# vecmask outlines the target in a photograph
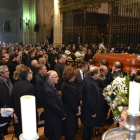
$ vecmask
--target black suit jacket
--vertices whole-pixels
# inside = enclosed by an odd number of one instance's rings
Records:
[[[35,88],[35,79],[36,75],[38,72],[39,71],[37,67],[32,66],[30,67],[33,73],[33,77],[31,81],[30,81]]]
[[[43,107],[42,100],[43,87],[45,83],[46,79],[44,75],[43,77],[40,73],[37,73],[35,77],[35,86],[36,96],[37,108],[42,108]]]
[[[99,126],[101,122],[101,117],[100,112],[101,112],[100,108],[101,104],[100,97],[100,91],[98,86],[96,82],[91,76],[87,76],[87,77],[84,82],[83,87],[83,94],[82,101],[81,116],[81,120],[83,125],[90,126]],[[92,117],[90,116],[95,115],[96,113],[96,117]]]
[[[61,90],[61,86],[63,82],[62,75],[62,74],[64,70],[64,65],[58,61],[55,66],[54,69],[57,73],[59,78],[58,83],[57,85],[56,83],[56,87],[59,92]]]
[[[79,96],[79,99],[82,100],[82,92],[83,84],[84,80],[83,82],[81,75],[80,70],[77,70],[76,72],[76,76],[75,83],[77,87]],[[85,79],[87,76],[87,72],[85,72]]]
[[[108,82],[110,83],[114,80],[114,76],[115,77],[122,73],[123,74],[124,74],[122,70],[118,70],[118,71],[113,72],[115,73],[111,73],[108,79]]]
[[[61,108],[61,104],[58,97],[56,93],[51,86],[47,83],[45,83],[43,88],[43,92],[42,96],[44,108],[45,120],[45,127],[44,132],[46,136],[46,137],[50,139],[55,138],[59,139],[61,137],[62,133],[62,118],[66,117],[65,116],[65,113],[62,107]]]
[[[35,90],[33,86],[30,82],[31,81],[25,80],[21,80],[17,82],[16,82],[13,87],[12,93],[11,97],[12,95],[12,101],[11,105],[14,109],[14,111],[18,119],[18,124],[16,124],[15,133],[15,137],[16,135],[17,139],[22,132],[22,128],[21,115],[21,108],[20,101],[20,97],[26,95],[35,95]]]

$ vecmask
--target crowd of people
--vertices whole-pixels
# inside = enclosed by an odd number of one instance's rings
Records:
[[[44,130],[45,136],[51,140],[60,140],[61,135],[63,134],[66,140],[72,140],[74,136],[78,130],[78,120],[79,116],[84,127],[83,134],[83,140],[90,140],[93,131],[93,127],[103,127],[102,123],[104,119],[106,119],[109,107],[103,96],[103,90],[107,85],[113,81],[113,77],[119,74],[124,72],[121,70],[122,66],[120,62],[115,62],[112,70],[108,69],[108,62],[104,59],[100,60],[100,67],[94,66],[93,57],[98,51],[104,51],[107,49],[103,47],[103,42],[99,45],[99,50],[96,50],[96,47],[93,43],[92,48],[89,48],[87,43],[83,48],[81,44],[77,50],[75,45],[65,47],[65,45],[59,46],[48,46],[37,44],[33,45],[3,44],[0,45],[1,60],[0,65],[0,108],[9,107],[13,108],[14,112],[13,116],[14,120],[15,135],[18,139],[22,131],[20,100],[20,97],[24,95],[34,95],[36,98],[36,104],[37,108],[44,108],[44,115],[45,125]],[[81,55],[83,59],[80,64],[80,68],[76,70],[70,66],[66,66],[66,62],[69,55],[73,60],[77,59],[75,53],[78,51],[85,55]],[[11,117],[4,118],[0,116],[0,123],[10,122]],[[5,135],[8,125],[0,128],[0,133]],[[133,69],[130,75],[132,81],[137,74],[137,71]],[[113,119],[110,113],[110,117],[108,123],[113,124]],[[58,91],[61,91],[61,95],[60,95]]]

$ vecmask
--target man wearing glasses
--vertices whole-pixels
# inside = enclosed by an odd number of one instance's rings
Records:
[[[44,107],[45,121],[45,125],[44,132],[46,137],[50,139],[48,140],[60,140],[60,138],[62,134],[62,120],[64,120],[66,115],[65,114],[63,107],[63,103],[62,102],[61,97],[56,89],[54,85],[58,83],[58,79],[59,79],[58,75],[55,71],[50,70],[47,74],[47,78],[48,78],[46,83],[45,83],[43,88],[42,99]]]

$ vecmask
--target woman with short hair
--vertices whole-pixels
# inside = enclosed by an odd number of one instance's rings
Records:
[[[76,77],[76,71],[71,67],[69,66],[64,69],[63,74],[62,76],[64,81],[63,82],[61,89],[62,95],[62,100],[65,112],[66,112],[66,118],[63,122],[63,135],[64,135],[66,140],[72,140],[72,139],[77,131],[78,131],[78,117],[80,114],[80,102],[78,96],[78,91],[76,85],[75,86],[74,81]]]

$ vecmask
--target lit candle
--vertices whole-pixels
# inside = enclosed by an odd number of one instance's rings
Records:
[[[35,101],[35,97],[33,96],[23,96],[20,98],[21,104],[21,108],[22,122],[22,126],[23,138],[28,140],[29,139],[35,138],[37,134],[36,117],[36,110]]]
[[[131,115],[135,115],[139,114],[139,103],[140,89],[140,84],[135,82],[129,82],[129,113],[133,114]]]

